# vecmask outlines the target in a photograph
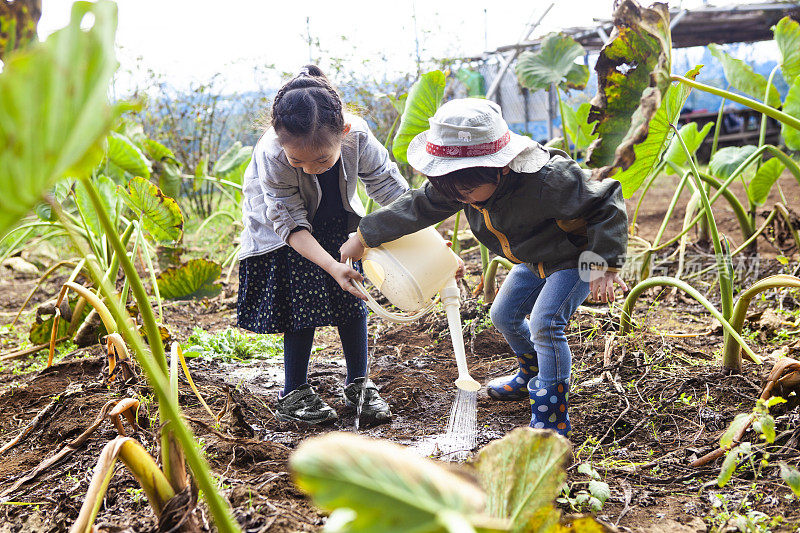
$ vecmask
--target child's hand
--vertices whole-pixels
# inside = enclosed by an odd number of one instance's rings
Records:
[[[463,278],[466,270],[464,261],[459,257],[458,260],[458,267],[455,273],[455,277],[457,280]]]
[[[613,302],[615,298],[614,282],[621,287],[624,293],[628,291],[628,287],[622,278],[615,272],[604,271],[600,273],[590,281],[590,291],[593,299],[602,303]]]
[[[366,297],[362,295],[360,291],[353,285],[352,280],[363,282],[363,276],[356,270],[345,264],[333,261],[327,272],[335,279],[342,289],[352,294],[362,300],[366,300]]]
[[[351,259],[354,261],[360,260],[363,256],[365,248],[357,234],[353,233],[348,239],[339,249],[341,255],[340,259],[341,263],[345,263],[347,259]]]
[[[463,260],[456,254],[458,262],[458,267],[455,273],[455,279],[460,279],[464,277],[465,273],[465,264]],[[452,241],[446,241],[446,245],[452,249]]]

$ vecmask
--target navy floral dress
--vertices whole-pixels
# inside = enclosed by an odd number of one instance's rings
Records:
[[[349,324],[367,316],[365,303],[343,289],[327,272],[286,245],[274,251],[244,259],[239,267],[238,326],[256,333],[281,333],[322,326],[337,326]],[[339,258],[339,248],[347,239],[347,213],[343,207],[339,187],[339,161],[333,167],[318,177],[322,194],[320,204],[311,223],[313,229],[312,234],[324,249],[335,258]],[[360,262],[355,264],[356,271],[362,272]]]

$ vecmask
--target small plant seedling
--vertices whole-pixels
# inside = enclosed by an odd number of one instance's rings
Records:
[[[579,473],[588,477],[588,480],[579,480],[567,485],[562,488],[562,496],[556,499],[557,502],[569,506],[572,511],[577,512],[591,511],[596,513],[601,511],[605,502],[611,495],[609,485],[601,480],[600,474],[592,467],[591,463],[581,463],[577,469]],[[576,486],[581,486],[585,484],[587,486],[575,492]]]

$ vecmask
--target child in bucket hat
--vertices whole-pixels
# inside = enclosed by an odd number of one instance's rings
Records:
[[[408,148],[408,162],[429,179],[421,188],[408,191],[388,206],[362,218],[357,232],[340,249],[342,259],[360,259],[366,247],[374,247],[439,222],[463,209],[475,237],[490,250],[516,263],[502,285],[490,310],[491,319],[518,358],[519,366],[517,373],[490,381],[487,386],[489,396],[498,400],[531,400],[531,427],[552,429],[566,436],[569,432],[568,401],[571,355],[564,331],[570,317],[591,292],[600,301],[614,300],[614,283],[628,290],[619,274],[627,244],[627,217],[619,183],[614,179],[592,180],[568,154],[556,149],[547,149],[530,139],[510,131],[497,104],[486,99],[456,99],[443,104],[429,121],[430,129],[414,137]]]

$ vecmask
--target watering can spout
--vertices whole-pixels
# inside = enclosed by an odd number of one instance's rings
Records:
[[[469,392],[477,392],[481,387],[479,383],[471,377],[468,371],[460,317],[460,303],[459,290],[455,278],[451,278],[439,294],[447,316],[449,329],[451,337],[458,370],[458,377],[454,384],[460,389]]]

